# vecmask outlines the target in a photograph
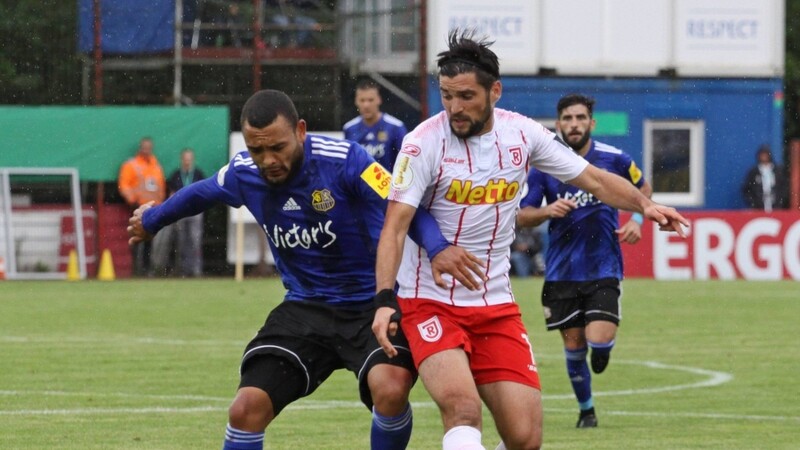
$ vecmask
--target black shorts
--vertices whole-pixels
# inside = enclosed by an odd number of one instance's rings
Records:
[[[248,363],[262,355],[271,355],[283,358],[296,369],[290,372],[292,376],[300,375],[298,393],[282,398],[281,405],[274,405],[276,413],[293,401],[311,394],[335,370],[344,368],[354,373],[358,380],[361,401],[371,410],[372,402],[366,375],[375,364],[386,363],[407,368],[416,379],[416,372],[407,341],[401,330],[390,339],[400,353],[391,359],[385,355],[371,329],[374,316],[374,304],[370,301],[359,305],[355,308],[337,307],[318,302],[284,301],[269,313],[264,325],[246,347],[241,364],[242,383],[239,387],[252,386],[262,388],[272,397],[269,386],[278,389],[283,380],[258,380],[258,374],[247,374],[249,367],[258,365]],[[268,371],[273,376],[286,376],[280,371]],[[257,369],[262,373],[268,373],[262,367]],[[285,380],[296,384],[299,380]]]
[[[618,325],[621,319],[621,285],[619,280],[615,278],[605,278],[598,280],[583,282],[575,282],[561,281],[544,283],[542,293],[542,302],[546,324],[548,330],[575,328],[584,328],[590,321],[601,320],[612,322]]]

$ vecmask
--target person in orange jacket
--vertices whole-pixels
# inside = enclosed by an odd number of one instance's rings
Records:
[[[157,204],[163,202],[166,196],[166,182],[162,167],[153,152],[153,139],[149,137],[142,137],[136,155],[122,164],[118,179],[118,190],[132,211],[144,204],[153,201]],[[152,242],[148,241],[133,246],[132,251],[134,274],[138,276],[150,275],[150,257]]]

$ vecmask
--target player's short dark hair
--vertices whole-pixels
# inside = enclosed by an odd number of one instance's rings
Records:
[[[296,127],[299,120],[299,115],[293,102],[284,92],[276,90],[261,90],[252,95],[246,102],[242,110],[240,119],[242,126],[246,122],[251,126],[257,128],[262,128],[274,122],[279,115],[284,117],[292,127]]]
[[[464,73],[475,73],[478,83],[488,90],[499,77],[499,63],[497,55],[489,48],[495,41],[489,41],[484,37],[479,39],[475,37],[475,30],[470,29],[464,30],[455,29],[450,31],[448,38],[448,50],[439,53],[437,63],[440,76],[452,77]]]
[[[595,99],[584,95],[575,93],[571,93],[562,97],[558,102],[557,107],[557,116],[560,117],[562,111],[567,108],[574,105],[580,104],[586,106],[590,117],[594,116],[593,115],[593,108],[595,103]]]
[[[380,91],[379,85],[373,79],[367,78],[363,78],[357,82],[356,86],[356,90],[360,90],[373,89]]]

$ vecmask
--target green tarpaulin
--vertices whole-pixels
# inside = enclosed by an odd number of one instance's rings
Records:
[[[216,106],[204,107],[138,107],[134,106],[114,107],[43,107],[0,107],[0,167],[73,167],[78,169],[82,181],[116,181],[121,163],[135,154],[140,138],[148,135],[154,139],[154,150],[167,176],[179,166],[179,154],[182,149],[188,147],[195,151],[197,165],[209,176],[228,161],[229,114],[227,107]]]

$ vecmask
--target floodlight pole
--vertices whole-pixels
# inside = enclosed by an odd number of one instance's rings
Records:
[[[418,49],[419,59],[418,63],[419,71],[419,88],[420,92],[419,97],[421,121],[427,120],[429,114],[428,97],[428,78],[427,55],[427,0],[420,0],[419,7],[419,20],[418,33],[419,51]]]
[[[101,16],[101,0],[93,0],[94,44],[93,52],[94,68],[94,103],[98,105],[103,104],[103,80],[102,57],[102,48],[101,27],[102,23]]]
[[[175,0],[175,16],[174,20],[175,24],[174,37],[174,74],[173,97],[173,102],[174,106],[180,106],[182,97],[182,77],[183,21],[183,0]]]

